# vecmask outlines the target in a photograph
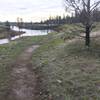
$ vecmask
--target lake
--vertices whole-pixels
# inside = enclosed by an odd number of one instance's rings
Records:
[[[12,37],[11,40],[15,40],[22,37],[33,36],[37,36],[46,35],[52,31],[50,30],[34,30],[26,29],[22,29],[20,30],[26,33],[23,33],[23,34]],[[5,38],[6,39],[0,39],[0,44],[5,44],[10,42],[9,39]],[[14,26],[12,29],[12,30],[19,31],[18,27]]]

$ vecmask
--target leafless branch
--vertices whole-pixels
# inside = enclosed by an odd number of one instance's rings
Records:
[[[91,6],[91,13],[100,3],[100,1],[99,1],[95,3]]]

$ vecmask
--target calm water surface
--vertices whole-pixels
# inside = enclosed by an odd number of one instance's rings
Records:
[[[52,31],[50,30],[34,30],[26,29],[22,29],[20,30],[26,33],[23,33],[23,34],[12,37],[11,40],[15,40],[22,37],[33,36],[37,36],[46,35],[50,32]],[[6,39],[0,39],[0,44],[5,44],[10,42],[9,39],[5,38]],[[19,30],[15,25],[12,30],[19,31]]]

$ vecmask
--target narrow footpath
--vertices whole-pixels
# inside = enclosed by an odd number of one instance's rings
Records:
[[[35,99],[35,95],[36,79],[35,74],[30,67],[31,66],[30,63],[31,58],[33,53],[35,52],[33,51],[39,47],[38,45],[34,45],[30,47],[24,51],[23,52],[21,55],[20,54],[16,61],[13,65],[12,68],[11,79],[11,83],[10,92],[8,96],[7,100],[37,100]]]

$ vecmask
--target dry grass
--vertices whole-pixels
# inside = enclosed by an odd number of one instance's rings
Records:
[[[55,41],[53,40],[46,43],[39,48],[33,56],[33,65],[35,65],[34,69],[37,69],[39,72],[40,76],[42,76],[41,83],[43,85],[41,88],[41,95],[40,93],[41,100],[49,100],[46,98],[51,98],[54,100],[99,100],[100,98],[100,40],[99,38],[94,40],[93,40],[92,44],[90,48],[86,48],[84,45],[84,41],[82,40],[78,40],[71,43],[72,42],[68,43],[61,42],[63,41],[56,38]]]

